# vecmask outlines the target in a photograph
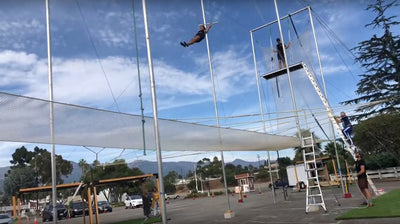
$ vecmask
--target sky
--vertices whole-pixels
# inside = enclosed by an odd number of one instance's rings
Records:
[[[142,6],[142,1],[114,0],[74,0],[50,1],[50,22],[54,101],[132,114],[140,114],[138,66],[140,73],[144,111],[145,116],[153,116]],[[178,42],[191,40],[203,22],[200,0],[147,0],[146,2],[159,117],[212,125],[216,122],[206,44],[205,40],[184,49]],[[252,123],[261,119],[250,34],[250,30],[277,19],[273,1],[255,0],[244,1],[234,0],[204,0],[206,22],[217,22],[208,33],[215,83],[215,90],[221,125],[227,127],[258,130],[261,125]],[[280,17],[310,5],[313,9],[315,29],[330,103],[336,114],[343,109],[338,103],[354,98],[361,69],[346,48],[351,48],[381,31],[365,27],[375,16],[365,8],[373,1],[358,0],[288,1],[277,1]],[[49,99],[48,84],[45,0],[0,0],[0,88],[2,92],[45,99]],[[111,162],[115,159],[125,159],[128,163],[139,159],[156,160],[155,151],[149,151],[145,156],[141,150],[88,148],[76,146],[56,146],[56,153],[62,155],[64,159],[75,161],[82,159],[91,162],[98,156],[100,162]],[[276,58],[271,67],[261,52],[263,48],[271,53],[271,44],[279,35],[279,28],[275,25],[254,33],[256,59],[260,75],[276,68]],[[265,112],[273,114],[277,111],[293,110],[288,93],[287,88],[283,83],[279,84],[284,96],[276,99],[276,88],[261,79]],[[298,53],[305,46],[314,46],[310,38],[300,48],[292,25],[286,20],[281,22],[285,42],[291,41],[290,55],[295,55],[296,60],[307,60]],[[163,152],[163,161],[198,161],[205,157],[220,156],[220,153],[188,152]],[[303,82],[299,81],[294,84],[298,95],[303,95],[298,104],[310,108],[322,108],[312,89]],[[31,150],[37,145],[26,143],[0,142],[0,166],[8,166],[13,152],[23,145]],[[224,152],[226,162],[239,158],[250,161],[267,158],[266,152]],[[299,36],[310,35],[310,21],[307,13],[303,12],[292,17]],[[286,124],[276,125],[267,132],[294,136],[296,132],[294,121],[289,119]],[[281,151],[280,156],[293,157],[293,149]],[[311,64],[315,63],[316,53],[306,54]],[[267,117],[278,123],[276,114]],[[135,37],[134,17],[136,21],[137,43]],[[49,150],[50,145],[38,145]],[[271,153],[272,159],[276,158],[276,153]],[[342,43],[334,40],[336,35]]]

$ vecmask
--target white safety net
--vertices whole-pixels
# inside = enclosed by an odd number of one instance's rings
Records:
[[[0,141],[36,143],[48,144],[86,146],[112,148],[135,149],[143,149],[142,122],[142,116],[109,111],[55,102],[53,104],[54,142],[51,141],[50,128],[50,101],[5,93],[0,93],[0,111],[1,115]],[[242,151],[275,150],[297,147],[300,143],[298,138],[293,137],[273,135],[250,131],[216,127],[169,120],[159,119],[159,127],[160,141],[162,150],[179,151]],[[150,117],[145,117],[145,129],[146,149],[155,150],[154,120]]]

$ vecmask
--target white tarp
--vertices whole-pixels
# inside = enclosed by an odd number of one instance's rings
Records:
[[[132,149],[143,149],[142,134],[142,116],[102,110],[54,102],[54,144],[61,145],[68,145]],[[296,147],[300,144],[299,139],[294,137],[271,135],[257,132],[208,126],[169,120],[159,119],[159,129],[161,146],[162,150],[179,151],[240,151],[277,150]],[[0,110],[1,116],[0,141],[51,144],[50,129],[50,102],[46,100],[14,95],[0,92]],[[145,117],[146,149],[155,150],[153,117]],[[220,130],[221,142],[218,137],[218,130]]]

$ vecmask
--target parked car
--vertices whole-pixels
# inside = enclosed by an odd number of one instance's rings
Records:
[[[13,223],[13,219],[7,214],[6,213],[2,213],[1,215],[0,213],[0,224],[9,224]]]
[[[125,207],[126,209],[129,208],[139,207],[143,205],[143,203],[142,196],[138,195],[130,195],[132,196],[127,196],[125,200]]]
[[[51,204],[49,204],[45,206],[42,212],[42,218],[43,222],[48,221],[52,221],[54,217],[53,214],[53,205]],[[57,204],[56,208],[57,210],[57,218],[60,219],[65,218],[67,214],[67,210],[65,206],[61,204]]]
[[[98,212],[101,213],[108,212],[112,212],[113,209],[112,208],[110,204],[106,201],[98,201]]]
[[[81,202],[74,202],[72,203],[72,207],[70,209],[70,216],[73,217],[77,216],[78,215],[84,215],[82,214],[88,215],[89,214],[89,210],[88,205],[86,202],[79,201]],[[86,213],[83,213],[83,209],[85,212]],[[83,208],[84,206],[84,209]]]
[[[180,196],[177,194],[166,194],[165,196],[165,200],[176,199],[180,199]]]

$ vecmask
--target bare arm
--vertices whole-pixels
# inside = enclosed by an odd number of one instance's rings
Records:
[[[205,31],[205,33],[209,33],[208,32],[211,28],[213,25],[213,23],[210,23],[209,26],[208,25]]]
[[[287,49],[291,46],[291,42],[288,42],[288,45],[285,46],[286,50]]]
[[[357,176],[359,176],[363,174],[364,172],[365,174],[365,167],[366,166],[362,165],[360,167],[360,172],[357,173]]]

